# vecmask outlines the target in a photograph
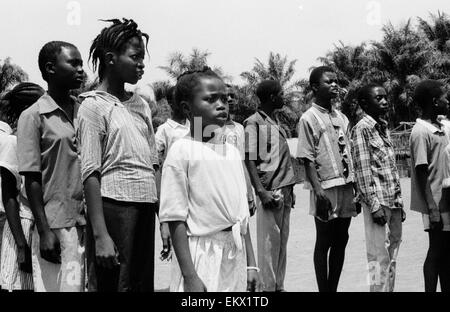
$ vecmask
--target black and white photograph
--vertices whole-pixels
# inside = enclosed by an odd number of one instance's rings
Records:
[[[289,293],[409,293],[450,292],[450,0],[361,0],[145,0],[1,0],[0,29],[0,299],[12,293],[58,292],[139,293],[179,293],[162,297],[173,309],[222,310],[229,308],[267,311]],[[216,293],[216,297],[197,293]]]

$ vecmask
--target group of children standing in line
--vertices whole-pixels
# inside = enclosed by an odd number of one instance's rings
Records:
[[[70,43],[58,41],[48,42],[39,52],[39,67],[48,87],[47,91],[32,83],[21,83],[6,95],[1,108],[0,141],[1,195],[7,219],[2,240],[0,281],[2,288],[9,290],[60,291],[133,291],[154,291],[154,269],[155,215],[159,218],[163,248],[161,259],[172,259],[170,291],[284,291],[291,208],[295,205],[294,186],[297,182],[285,131],[277,123],[273,113],[284,106],[283,91],[279,81],[261,81],[256,90],[260,108],[241,125],[233,121],[236,100],[233,90],[209,68],[183,73],[169,94],[173,115],[154,132],[149,105],[138,94],[125,91],[124,83],[135,84],[142,78],[148,38],[132,20],[110,20],[112,25],[103,29],[92,44],[89,54],[101,82],[98,88],[74,98],[69,91],[79,88],[83,80],[83,61],[77,48]],[[351,130],[346,116],[331,105],[339,92],[336,74],[332,68],[321,66],[312,71],[310,81],[315,101],[300,119],[297,157],[304,162],[307,186],[311,190],[310,214],[314,216],[317,236],[314,254],[314,265],[319,291],[336,292],[343,265],[351,219],[363,209],[371,291],[393,291],[396,263],[405,217],[393,146],[383,117],[388,107],[386,92],[383,87],[373,84],[362,87],[354,99],[362,111]],[[437,119],[448,111],[447,94],[443,84],[427,79],[416,88],[415,99],[424,112],[411,133],[412,177],[412,210],[421,212],[431,241],[424,269],[426,291],[435,291],[438,277],[443,291],[449,290],[450,228],[450,155],[448,132]],[[255,258],[248,220],[257,211],[257,254]]]

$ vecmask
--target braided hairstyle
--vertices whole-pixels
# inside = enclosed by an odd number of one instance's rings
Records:
[[[141,41],[143,36],[146,40],[146,49],[148,54],[148,50],[147,48],[149,39],[149,35],[140,31],[137,24],[131,19],[122,18],[123,22],[118,19],[100,20],[107,22],[112,22],[112,25],[104,28],[101,32],[94,40],[90,48],[89,56],[89,60],[92,60],[93,70],[96,71],[98,64],[98,75],[101,82],[103,79],[106,66],[105,57],[106,53],[111,52],[121,53],[128,40],[134,37],[138,37]]]
[[[0,104],[0,116],[3,121],[9,124],[12,129],[16,129],[18,120],[21,113],[26,109],[37,101],[45,92],[43,88],[36,84],[29,82],[24,82],[17,85],[11,90],[2,97]]]
[[[181,102],[185,101],[190,102],[194,99],[194,91],[198,86],[202,78],[216,78],[222,80],[209,66],[205,66],[200,70],[189,70],[180,75],[177,79],[174,95],[174,105],[181,108]]]

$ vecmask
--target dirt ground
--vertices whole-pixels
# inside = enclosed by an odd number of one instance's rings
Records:
[[[288,258],[285,285],[286,290],[290,292],[317,292],[313,263],[313,252],[315,241],[315,229],[313,217],[308,215],[309,205],[309,191],[303,189],[303,183],[295,186],[295,192],[297,196],[296,205],[291,215],[290,234],[288,245]],[[401,182],[403,196],[407,218],[403,225],[403,240],[401,244],[397,261],[397,273],[395,291],[402,292],[422,292],[424,288],[422,268],[428,246],[427,234],[423,230],[421,216],[409,210],[410,200],[410,178],[403,178]],[[352,220],[349,231],[350,238],[346,251],[346,257],[338,291],[343,292],[364,292],[368,291],[366,264],[366,255],[363,218],[361,214]],[[170,276],[170,263],[161,261],[158,256],[161,249],[161,243],[159,231],[156,235],[155,264],[155,291],[168,291]],[[251,218],[251,232],[255,250],[256,250],[256,218]]]

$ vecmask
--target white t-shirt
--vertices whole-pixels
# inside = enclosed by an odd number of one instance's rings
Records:
[[[242,240],[239,234],[245,234],[247,229],[249,214],[246,192],[247,191],[244,174],[244,169],[239,151],[233,146],[228,143],[224,144],[202,143],[188,137],[180,139],[173,144],[164,163],[162,174],[160,212],[159,216],[161,222],[178,221],[185,221],[187,225],[187,235],[192,236],[204,236],[214,234],[231,226],[237,247]]]
[[[18,170],[17,145],[17,138],[13,135],[7,133],[9,132],[0,131],[0,166],[6,169],[13,174],[16,179],[16,186],[17,190],[20,190],[18,200],[20,207],[19,214],[21,218],[33,220],[33,216],[28,204],[24,187],[24,184]],[[1,175],[0,178],[0,211],[5,211],[4,209],[3,200],[1,196]]]
[[[245,132],[244,127],[240,124],[233,121],[227,124],[218,130],[217,131],[215,137],[211,142],[222,143],[228,143],[234,146],[238,149],[241,154],[243,160],[245,156]]]
[[[183,125],[169,118],[166,122],[159,126],[155,135],[156,145],[160,162],[161,165],[166,157],[169,149],[175,141],[180,138],[184,137],[190,133],[190,122],[186,118],[186,123]]]

